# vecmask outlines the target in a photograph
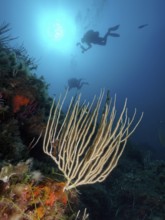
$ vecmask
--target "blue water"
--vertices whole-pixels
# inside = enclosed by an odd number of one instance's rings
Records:
[[[11,25],[11,35],[20,37],[11,43],[12,46],[18,46],[23,43],[30,56],[35,57],[38,64],[37,75],[43,75],[48,83],[50,83],[49,92],[51,96],[64,93],[67,80],[72,77],[81,78],[85,79],[90,84],[84,86],[81,90],[82,98],[90,101],[95,94],[99,95],[100,89],[110,90],[112,95],[117,94],[117,108],[120,111],[126,97],[128,98],[128,106],[130,117],[135,107],[138,111],[137,118],[144,110],[144,117],[133,137],[134,142],[138,145],[146,143],[161,152],[165,147],[161,142],[159,136],[159,131],[165,124],[165,35],[165,1],[163,0],[98,0],[74,0],[70,1],[66,0],[13,0],[0,0],[0,22],[5,21]],[[119,38],[109,37],[106,46],[102,46],[94,45],[90,50],[83,54],[80,49],[76,44],[87,30],[91,29],[99,31],[100,35],[104,35],[108,28],[120,24],[117,33],[121,34]],[[74,89],[69,92],[68,98],[75,94],[78,90]],[[140,29],[138,26],[147,24],[149,25]]]

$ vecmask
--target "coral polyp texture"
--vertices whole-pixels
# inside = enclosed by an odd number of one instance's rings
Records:
[[[0,193],[0,215],[3,220],[14,219],[25,219],[29,220],[47,219],[53,220],[55,219],[59,220],[62,219],[66,216],[67,217],[66,213],[69,213],[70,211],[68,207],[68,200],[76,202],[77,198],[76,192],[72,193],[66,193],[63,191],[64,183],[55,181],[49,178],[44,178],[41,174],[37,174],[37,179],[33,177],[35,177],[37,171],[31,172],[29,167],[29,163],[27,162],[22,162],[14,166],[10,164],[2,168],[0,175],[1,180]]]

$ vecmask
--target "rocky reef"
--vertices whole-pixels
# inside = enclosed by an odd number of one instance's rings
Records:
[[[22,220],[30,219],[37,220],[48,219],[46,220],[63,219],[75,219],[78,211],[78,194],[74,191],[67,193],[63,192],[63,177],[59,178],[57,169],[54,164],[49,163],[49,158],[45,158],[45,164],[41,159],[43,155],[42,150],[42,138],[46,124],[47,119],[52,101],[48,94],[48,85],[45,81],[43,76],[39,77],[36,75],[37,67],[35,59],[30,58],[26,50],[22,45],[18,48],[14,48],[8,45],[12,39],[8,34],[10,29],[8,24],[3,23],[0,27],[0,218],[4,220],[13,220],[17,219]],[[28,159],[32,157],[34,159]]]
[[[63,220],[61,219],[70,220],[80,219],[107,220],[164,220],[165,206],[165,161],[153,160],[150,156],[150,152],[142,152],[132,143],[128,143],[117,168],[110,175],[104,183],[79,187],[80,193],[75,189],[68,192],[63,192],[64,182],[64,178],[54,163],[46,156],[42,153],[42,140],[52,100],[48,93],[49,86],[45,81],[43,76],[38,77],[37,72],[37,65],[34,59],[29,56],[22,44],[19,48],[14,48],[8,45],[14,39],[8,34],[11,26],[3,23],[0,27],[0,219],[7,220]],[[89,218],[82,214],[86,206]],[[77,215],[78,210],[82,210],[79,215]]]

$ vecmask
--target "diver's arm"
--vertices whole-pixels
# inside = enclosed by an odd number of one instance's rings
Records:
[[[92,46],[92,44],[91,43],[87,43],[88,47],[83,49],[86,49],[83,51],[85,51],[89,50]]]
[[[88,47],[86,48],[79,42],[75,45],[80,46],[81,50],[82,48],[82,53],[83,53],[91,48],[93,46],[89,43],[87,43]]]

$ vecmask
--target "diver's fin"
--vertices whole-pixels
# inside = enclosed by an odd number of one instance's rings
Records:
[[[117,25],[108,29],[108,32],[117,30],[118,29],[120,25]]]
[[[120,34],[114,33],[109,33],[110,36],[116,37],[120,37]]]

